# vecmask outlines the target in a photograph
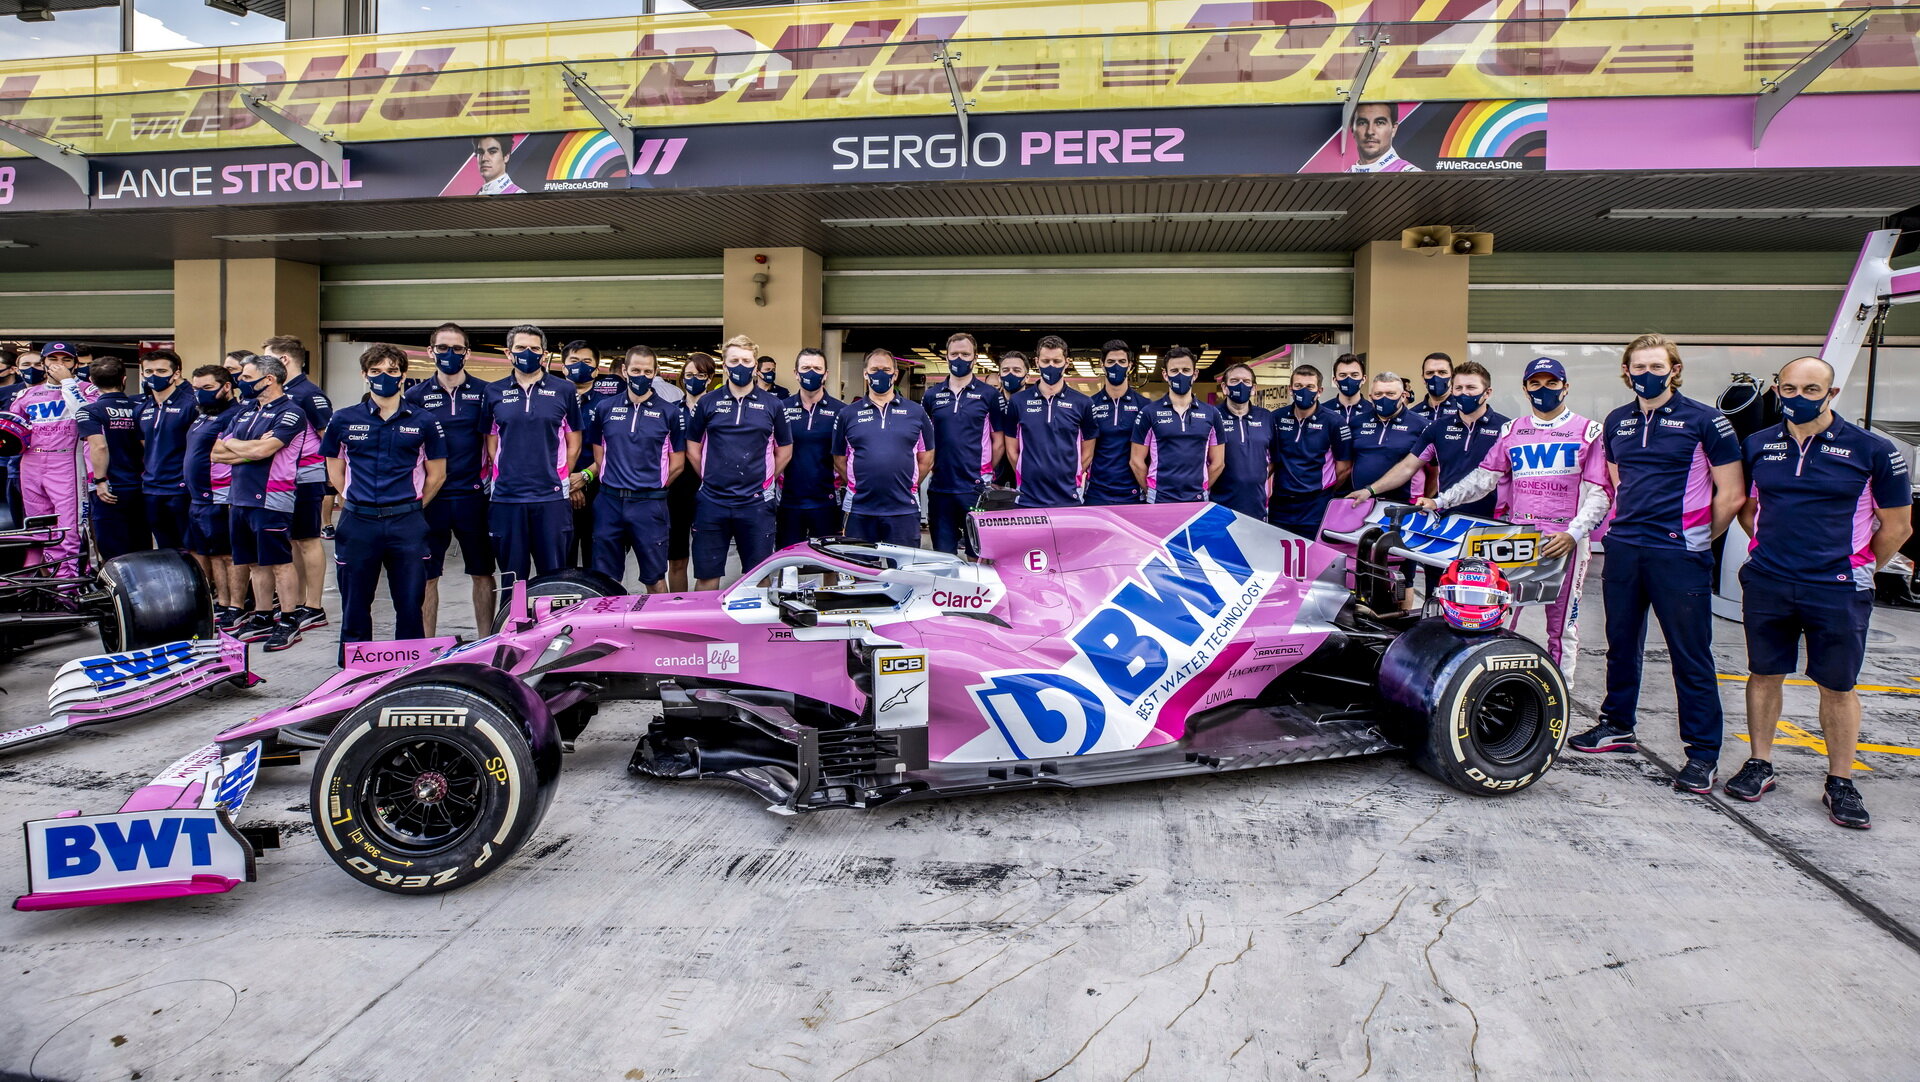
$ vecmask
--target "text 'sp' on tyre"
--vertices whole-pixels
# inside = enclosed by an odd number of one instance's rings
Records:
[[[536,827],[548,802],[527,740],[497,700],[461,684],[424,682],[382,692],[353,712],[336,728],[319,755],[312,784],[311,805],[317,836],[330,857],[351,875],[370,886],[400,894],[432,894],[471,884],[505,863]]]
[[[1461,633],[1437,618],[1425,620],[1393,642],[1381,661],[1380,690],[1404,727],[1399,734],[1417,767],[1456,789],[1478,795],[1501,795],[1522,790],[1539,779],[1561,751],[1568,733],[1570,698],[1564,676],[1542,647],[1509,631]]]
[[[98,623],[103,645],[107,651],[142,649],[188,639],[212,639],[215,635],[211,592],[203,572],[186,553],[171,548],[125,554],[106,561],[97,575],[107,594],[111,612]]]
[[[577,601],[592,598],[621,596],[627,592],[619,581],[599,571],[587,568],[567,568],[537,576],[529,580],[526,593],[528,598],[570,598]],[[492,629],[496,633],[505,625],[511,598],[500,603]]]

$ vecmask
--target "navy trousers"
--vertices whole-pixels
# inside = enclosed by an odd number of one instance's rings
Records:
[[[1610,538],[1606,542],[1602,576],[1607,638],[1606,694],[1600,713],[1601,719],[1626,729],[1635,729],[1649,607],[1657,619],[1668,645],[1676,691],[1680,732],[1690,757],[1713,762],[1719,757],[1724,723],[1712,645],[1712,554],[1706,551],[1636,546]]]
[[[429,548],[425,514],[419,510],[379,517],[343,508],[337,520],[334,552],[338,586],[341,596],[341,644],[373,641],[372,607],[381,575],[384,570],[395,615],[395,638],[415,639],[424,637],[423,609]]]

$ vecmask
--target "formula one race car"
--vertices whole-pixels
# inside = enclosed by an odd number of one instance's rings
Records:
[[[310,802],[317,836],[335,863],[372,887],[418,895],[464,886],[499,868],[533,833],[553,795],[564,752],[604,701],[657,698],[662,708],[634,749],[628,770],[642,778],[730,780],[783,814],[1020,789],[1082,787],[1405,750],[1422,770],[1469,794],[1496,795],[1526,789],[1549,768],[1565,739],[1570,699],[1562,673],[1537,645],[1504,629],[1464,632],[1441,618],[1393,610],[1388,557],[1445,565],[1458,553],[1502,539],[1512,555],[1523,528],[1471,519],[1433,520],[1404,507],[1378,508],[1348,524],[1352,555],[1211,504],[975,512],[968,525],[982,558],[977,564],[936,552],[833,538],[786,548],[719,593],[618,597],[618,585],[592,573],[564,572],[514,587],[503,628],[480,641],[424,640],[352,645],[343,670],[296,703],[233,728],[179,761],[110,816],[67,815],[26,824],[30,888],[15,907],[41,909],[226,891],[252,876],[256,848],[272,841],[232,822],[260,770],[316,750]],[[1416,521],[1459,535],[1443,545],[1411,528]]]

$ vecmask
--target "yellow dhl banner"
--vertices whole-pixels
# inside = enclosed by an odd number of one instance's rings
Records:
[[[943,113],[953,110],[948,67],[971,110],[998,112],[1340,101],[1370,52],[1377,57],[1363,96],[1398,101],[1620,96],[1753,95],[1844,26],[1869,18],[1863,38],[1810,88],[1815,92],[1920,90],[1920,5],[1809,11],[1793,3],[1698,3],[1682,7],[1639,0],[1297,0],[968,3],[883,0],[306,41],[226,48],[0,64],[0,120],[91,154],[285,144],[286,140],[240,104],[241,87],[263,93],[269,105],[345,142],[587,128],[593,121],[561,80],[569,66],[636,125],[651,126]]]

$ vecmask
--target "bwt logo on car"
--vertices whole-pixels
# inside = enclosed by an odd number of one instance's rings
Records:
[[[50,826],[45,829],[47,879],[56,879],[88,875],[102,869],[103,859],[119,872],[133,872],[145,867],[156,871],[175,867],[181,842],[187,842],[187,863],[195,868],[213,865],[212,840],[219,827],[214,817],[175,815],[131,820],[124,823],[109,821]]]
[[[1076,652],[1057,672],[1010,671],[985,674],[986,682],[968,688],[1014,758],[1134,748],[1147,735],[1168,695],[1187,679],[1204,670],[1236,634],[1281,574],[1272,545],[1259,524],[1243,524],[1226,507],[1210,505],[1167,539],[1136,571],[1067,635]]]
[[[175,665],[192,663],[193,655],[192,643],[183,641],[149,649],[85,659],[80,661],[86,677],[97,689],[104,691],[115,690],[130,683],[146,681],[170,673]]]

